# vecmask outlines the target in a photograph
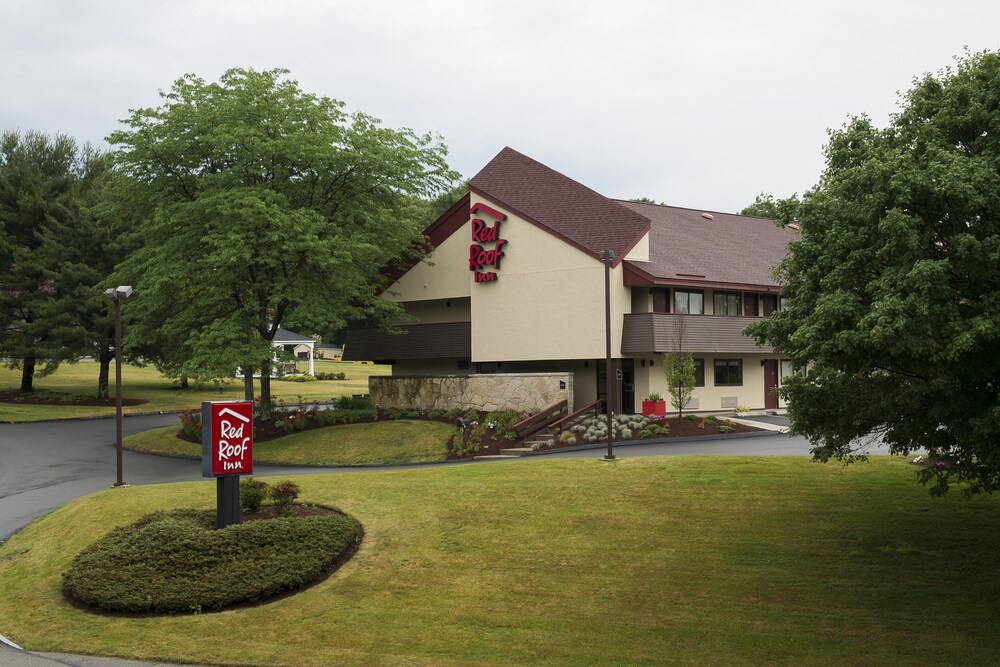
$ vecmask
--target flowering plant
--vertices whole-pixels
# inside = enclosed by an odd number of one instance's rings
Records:
[[[200,409],[181,410],[180,419],[183,433],[188,437],[200,440],[202,433],[202,415]]]

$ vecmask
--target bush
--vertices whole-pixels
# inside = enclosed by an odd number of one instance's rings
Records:
[[[202,435],[202,416],[201,409],[189,409],[187,410],[182,410],[180,416],[182,431],[187,437],[201,441]]]
[[[691,421],[696,421],[700,419],[697,415],[692,414],[688,414],[683,416],[683,419]]]
[[[355,519],[338,513],[313,517],[252,521],[215,530],[215,511],[176,510],[149,515],[130,525],[117,528],[79,554],[63,577],[64,595],[89,606],[112,612],[141,613],[190,613],[205,610],[218,610],[240,603],[260,601],[311,584],[331,568],[348,546],[360,539],[360,525]]]
[[[345,395],[335,399],[335,408],[338,410],[363,410],[372,408],[370,398],[366,396],[349,396]]]
[[[263,503],[270,495],[269,485],[265,481],[256,479],[252,477],[245,477],[240,480],[240,505],[243,512],[250,513],[257,513]]]
[[[470,437],[466,439],[466,433],[462,428],[457,428],[451,439],[450,446],[451,453],[456,456],[465,456],[479,451],[480,447],[478,439],[473,439],[470,432]]]
[[[378,412],[372,408],[366,409],[341,409],[318,411],[313,415],[313,419],[320,425],[324,426],[328,426],[344,424],[375,421],[378,416]]]
[[[275,422],[275,427],[283,431],[287,434],[304,431],[308,423],[303,412],[299,411],[295,411],[290,413],[281,415]]]
[[[515,440],[517,436],[512,427],[524,418],[524,412],[515,410],[498,410],[492,412],[486,417],[486,421],[492,425],[496,432],[496,437],[508,440]]]
[[[284,480],[274,484],[270,490],[270,494],[276,506],[279,515],[285,517],[290,516],[292,503],[297,499],[300,493],[300,488],[296,482],[289,480]]]
[[[298,375],[292,375],[275,378],[272,378],[280,381],[293,382],[313,382],[319,379],[319,378],[305,374]]]
[[[731,425],[725,424],[721,424],[718,428],[719,433],[730,433],[734,431],[734,429]]]

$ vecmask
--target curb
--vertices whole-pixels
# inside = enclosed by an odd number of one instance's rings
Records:
[[[756,432],[721,434],[702,436],[692,436],[670,437],[623,441],[613,441],[613,447],[667,444],[750,438],[770,436],[776,435],[777,431],[765,431]],[[532,456],[555,454],[562,452],[607,449],[607,442],[546,449],[524,454],[521,458]]]
[[[0,420],[0,424],[34,424],[59,422],[82,421],[90,421],[102,419],[114,419],[117,415],[112,414],[108,415],[99,415],[32,420],[21,421],[7,420]],[[138,417],[181,414],[181,410],[167,410],[163,411],[137,412],[123,414],[123,419],[134,417]]]

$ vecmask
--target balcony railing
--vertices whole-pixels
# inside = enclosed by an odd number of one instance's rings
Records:
[[[662,353],[676,349],[676,339],[683,334],[683,349],[695,352],[736,353],[773,353],[771,346],[757,346],[754,340],[742,334],[743,327],[763,318],[702,315],[689,315],[658,313],[638,313],[624,315],[621,352],[625,354]]]

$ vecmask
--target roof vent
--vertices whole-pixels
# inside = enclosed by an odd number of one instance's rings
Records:
[[[708,220],[714,220],[714,216],[713,215],[709,213],[703,212],[702,214],[701,212],[701,217]]]
[[[800,225],[794,222],[787,224],[787,227],[796,231],[800,231]]]

